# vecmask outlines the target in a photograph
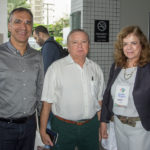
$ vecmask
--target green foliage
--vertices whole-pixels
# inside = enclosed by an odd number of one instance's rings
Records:
[[[57,42],[63,46],[63,42],[62,44],[63,41],[63,38],[61,37],[55,37],[55,39]]]
[[[69,19],[67,16],[66,18],[62,18],[57,21],[54,25],[53,29],[54,33],[54,36],[58,36],[62,37],[63,35],[63,29],[64,27],[68,27],[69,25]]]
[[[65,27],[69,27],[69,19],[67,16],[66,18],[62,18],[58,20],[58,21],[54,24],[47,25],[41,24],[47,28],[51,37],[55,37],[55,40],[59,43],[64,46],[66,45],[63,45],[62,40],[63,42],[63,28]],[[40,24],[34,23],[33,27],[33,31],[37,26],[42,25]]]
[[[8,15],[14,8],[21,7],[30,8],[30,6],[31,5],[27,4],[26,0],[8,0],[8,6],[7,4],[8,11]]]

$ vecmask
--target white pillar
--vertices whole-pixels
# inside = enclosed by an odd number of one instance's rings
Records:
[[[8,34],[7,19],[7,0],[0,0],[0,44],[5,42],[8,41]]]

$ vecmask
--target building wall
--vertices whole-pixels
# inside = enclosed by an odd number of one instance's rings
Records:
[[[7,0],[0,0],[0,44],[7,41],[8,39],[7,35],[8,31],[7,26]]]
[[[81,11],[81,28],[83,28],[83,0],[71,0],[71,15],[75,12]],[[72,27],[72,19],[70,24],[71,24]]]
[[[120,26],[121,28],[125,26],[132,25],[136,25],[140,26],[144,33],[148,36],[149,21],[150,5],[150,0],[121,0],[121,6],[120,15],[121,13],[120,22]]]
[[[44,24],[42,23],[44,23],[43,14],[43,0],[29,0],[29,2],[31,6],[31,10],[33,14],[34,18],[34,23]]]
[[[87,31],[90,37],[91,44],[90,48],[89,57],[100,65],[104,73],[104,76],[107,83],[109,71],[111,65],[113,61],[113,49],[114,41],[116,40],[116,36],[118,32],[120,29],[120,0],[83,0],[82,4],[77,0],[72,0],[72,13],[78,10],[80,10],[82,15],[81,20],[81,28],[82,28]],[[109,42],[95,42],[94,40],[95,20],[108,20],[109,22]],[[80,7],[83,6],[83,8]]]

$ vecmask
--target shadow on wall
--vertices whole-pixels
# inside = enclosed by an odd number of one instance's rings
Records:
[[[2,44],[4,40],[3,34],[1,32],[0,34],[0,44]]]

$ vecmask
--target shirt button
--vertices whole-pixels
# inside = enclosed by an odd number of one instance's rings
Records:
[[[24,99],[25,100],[26,100],[25,96]]]
[[[23,86],[26,86],[25,82],[24,84],[23,82]]]
[[[22,72],[25,72],[25,70],[22,70]]]

